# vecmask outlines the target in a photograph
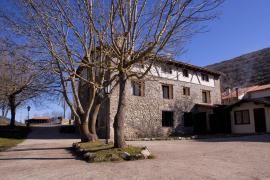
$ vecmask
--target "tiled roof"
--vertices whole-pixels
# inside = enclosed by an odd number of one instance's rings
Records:
[[[46,116],[35,116],[37,117],[33,117],[29,119],[36,120],[47,120],[52,119],[50,117]]]
[[[226,107],[226,109],[230,109],[235,106],[237,106],[243,103],[247,103],[252,102],[259,104],[263,104],[268,107],[270,107],[270,101],[269,101],[262,99],[244,99],[240,100],[233,104]]]
[[[256,88],[249,92],[253,92],[263,90],[270,89],[270,84],[266,84],[266,85],[257,86]]]
[[[270,89],[270,84],[265,84],[267,85],[261,85],[261,86],[259,85],[242,88],[239,88],[238,91],[238,96],[241,96],[251,92],[255,92],[264,90],[269,89]],[[222,99],[227,99],[236,97],[236,90],[232,90],[234,91],[231,91],[231,93],[225,92],[222,93]]]

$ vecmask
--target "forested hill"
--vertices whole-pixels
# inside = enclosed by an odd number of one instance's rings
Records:
[[[223,73],[221,80],[223,90],[227,87],[244,87],[256,85],[266,84],[270,84],[270,48],[267,48],[253,52],[228,60],[218,63],[206,66],[207,69],[218,71]]]

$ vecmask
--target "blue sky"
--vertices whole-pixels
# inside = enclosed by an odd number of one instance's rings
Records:
[[[182,60],[195,65],[203,66],[229,59],[253,51],[268,47],[270,47],[270,0],[228,0],[217,10],[221,13],[218,19],[208,24],[208,32],[195,35],[190,43],[186,46],[187,52],[181,56],[177,57],[177,59]]]
[[[208,24],[207,32],[195,35],[191,40],[191,41],[186,47],[187,52],[175,59],[180,60],[199,66],[203,66],[229,59],[253,51],[268,47],[270,47],[270,0],[227,0],[218,10],[220,13],[219,18],[209,23]],[[30,111],[31,116],[36,115],[43,115],[55,111],[63,112],[61,107],[57,105],[52,105],[50,102],[45,105],[41,105],[37,107],[33,106],[31,112]],[[27,112],[26,107],[22,107],[17,113],[17,120],[24,120],[27,116]]]

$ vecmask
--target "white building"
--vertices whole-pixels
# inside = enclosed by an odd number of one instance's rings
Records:
[[[248,87],[244,88],[239,88],[227,94],[223,93],[222,99],[224,104],[228,104],[235,103],[229,106],[230,110],[231,130],[232,133],[255,133],[270,132],[270,83],[265,85]]]
[[[259,133],[270,132],[270,103],[269,101],[253,99],[243,99],[234,104],[230,106],[231,131],[233,133],[238,134],[242,134]]]

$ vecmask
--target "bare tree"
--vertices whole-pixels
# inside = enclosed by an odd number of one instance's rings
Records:
[[[183,47],[183,42],[194,33],[195,33],[196,27],[199,23],[213,19],[215,17],[212,13],[213,9],[220,5],[222,1],[216,0],[201,0],[197,1],[193,0],[169,0],[159,1],[153,5],[148,0],[136,1],[130,0],[126,1],[117,0],[111,1],[109,11],[109,18],[104,18],[104,22],[109,24],[108,37],[104,43],[105,44],[109,44],[112,54],[112,62],[116,64],[119,84],[119,96],[117,113],[116,113],[114,121],[114,143],[115,147],[125,147],[124,130],[126,95],[126,81],[130,78],[136,78],[140,79],[147,75],[151,69],[153,64],[161,60],[158,56],[166,54],[169,52],[176,53],[179,49]],[[133,65],[140,63],[147,65],[143,72],[139,73],[133,71]]]
[[[108,85],[112,80],[105,80],[106,73],[109,69],[109,65],[105,59],[107,51],[105,45],[100,41],[103,37],[102,36],[103,28],[100,28],[98,32],[94,32],[93,19],[98,16],[96,9],[93,9],[93,1],[53,1],[24,1],[24,3],[27,7],[29,18],[33,23],[35,32],[39,35],[38,37],[43,44],[47,51],[52,57],[52,63],[54,72],[58,75],[62,86],[62,92],[66,102],[76,119],[80,127],[81,137],[81,141],[93,141],[97,139],[95,127],[97,114],[98,114],[101,102],[104,97],[104,87]],[[87,90],[88,95],[83,98],[79,97],[78,83],[83,83]],[[97,0],[95,5],[99,6],[99,2]]]
[[[1,51],[0,56],[0,70],[1,72],[0,77],[1,87],[0,92],[0,96],[3,97],[4,101],[7,102],[11,113],[11,117],[10,126],[13,127],[15,126],[15,122],[16,108],[26,102],[33,99],[38,97],[45,93],[50,92],[49,86],[54,82],[47,70],[40,66],[39,62],[32,61],[24,52],[24,48],[21,49],[17,46],[15,46],[14,49],[10,48],[5,51]]]
[[[68,105],[79,123],[82,137],[82,141],[96,140],[96,136],[94,126],[96,117],[99,107],[101,101],[104,96],[104,88],[110,84],[119,84],[119,95],[117,112],[114,119],[114,143],[115,147],[125,147],[124,132],[126,81],[130,78],[136,78],[140,79],[147,75],[155,62],[162,60],[158,56],[170,53],[173,54],[181,52],[184,42],[196,32],[199,23],[213,19],[216,16],[211,11],[221,4],[222,0],[161,0],[154,3],[148,0],[113,0],[109,1],[89,0],[54,0],[46,1],[24,0],[21,7],[26,7],[26,12],[27,18],[23,19],[30,21],[27,27],[21,23],[22,27],[26,28],[31,27],[30,32],[30,37],[38,39],[52,57],[52,61],[54,72],[59,75],[62,87],[62,92]],[[79,93],[77,88],[78,80],[86,85],[89,90],[87,98],[83,100],[79,98]],[[146,68],[142,71],[138,73],[133,71],[133,66],[139,63],[145,64]],[[84,73],[77,70],[84,69]],[[105,76],[109,72],[111,76]],[[90,121],[90,131],[88,127]]]
[[[0,105],[1,113],[1,117],[7,117],[8,112],[9,108],[8,106],[8,102],[7,98],[3,95],[0,95]],[[3,84],[3,82],[0,82],[0,84]]]

